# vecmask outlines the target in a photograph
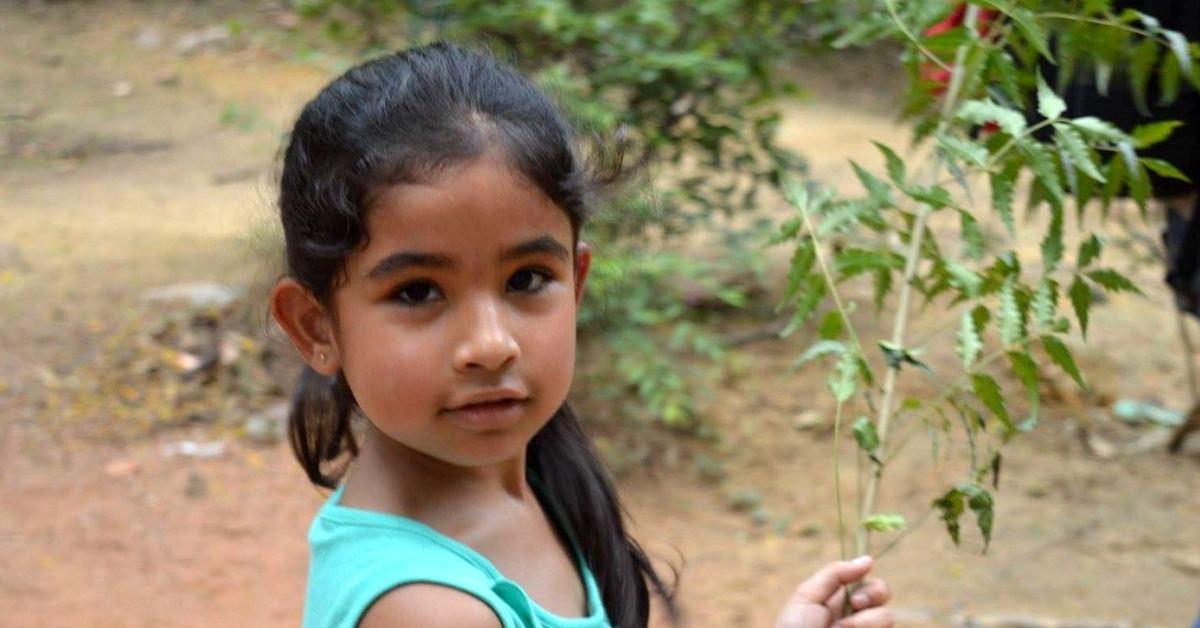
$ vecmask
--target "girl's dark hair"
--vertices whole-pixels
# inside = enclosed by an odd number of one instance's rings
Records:
[[[327,306],[343,272],[346,257],[367,242],[366,214],[374,195],[390,185],[433,181],[448,168],[494,153],[565,211],[577,237],[594,194],[621,179],[620,151],[595,151],[589,161],[579,157],[577,139],[558,108],[526,79],[489,56],[440,42],[368,61],[338,77],[305,106],[294,126],[284,154],[279,205],[285,236],[288,274]],[[596,577],[609,619],[619,627],[645,627],[649,619],[649,587],[662,597],[672,618],[676,615],[672,597],[639,545],[626,533],[616,492],[572,410],[565,404],[527,446],[528,469],[540,480],[544,499],[560,516],[568,538],[573,539]],[[327,378],[306,367],[292,400],[289,433],[292,450],[313,483],[333,489],[341,478],[345,459],[358,453],[351,422],[358,405],[341,375]]]

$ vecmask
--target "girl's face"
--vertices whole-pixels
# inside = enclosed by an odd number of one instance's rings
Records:
[[[573,376],[577,308],[591,257],[584,245],[574,250],[571,225],[564,211],[537,189],[498,161],[486,157],[449,170],[433,183],[396,185],[385,190],[371,206],[366,222],[369,243],[347,259],[345,280],[335,291],[332,304],[336,323],[332,351],[361,409],[377,430],[405,448],[460,466],[480,466],[514,459],[565,400]]]

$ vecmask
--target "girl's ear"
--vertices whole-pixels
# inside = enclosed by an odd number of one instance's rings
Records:
[[[577,306],[581,302],[587,277],[590,269],[591,259],[591,252],[590,247],[587,243],[580,241],[577,245],[575,255],[574,281],[575,298]]]
[[[287,278],[280,281],[272,291],[269,303],[272,316],[287,335],[306,363],[318,373],[328,376],[337,373],[340,368],[340,361],[332,332],[332,322],[329,314],[312,293],[293,279]]]

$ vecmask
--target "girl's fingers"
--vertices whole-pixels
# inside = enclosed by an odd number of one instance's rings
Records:
[[[893,628],[894,624],[894,619],[890,610],[885,607],[874,607],[856,613],[848,617],[843,618],[836,623],[834,627],[841,628]]]
[[[793,595],[793,599],[819,605],[825,605],[835,593],[842,587],[859,581],[869,572],[873,565],[873,559],[868,556],[863,556],[850,561],[838,561],[827,564],[812,576],[800,584]]]
[[[851,594],[851,605],[853,609],[857,611],[872,607],[885,605],[891,598],[891,592],[890,588],[885,581],[873,578],[865,581],[862,587]]]

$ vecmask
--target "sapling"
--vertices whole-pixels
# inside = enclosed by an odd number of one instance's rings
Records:
[[[818,340],[799,359],[800,364],[821,358],[829,365],[827,384],[835,402],[834,474],[841,554],[886,554],[911,528],[901,514],[875,512],[884,472],[916,434],[927,434],[936,453],[940,440],[959,434],[966,443],[964,478],[929,501],[955,544],[960,543],[962,519],[971,510],[986,552],[995,523],[993,491],[998,488],[1005,444],[1034,429],[1040,416],[1039,373],[1055,367],[1086,388],[1069,343],[1085,340],[1095,291],[1139,293],[1138,287],[1115,269],[1100,265],[1105,242],[1086,218],[1097,211],[1106,218],[1114,198],[1132,197],[1144,215],[1151,195],[1149,172],[1183,179],[1169,163],[1139,155],[1139,151],[1166,138],[1174,123],[1158,121],[1127,132],[1096,117],[1070,117],[1060,92],[1073,75],[1089,71],[1102,86],[1121,73],[1144,104],[1150,75],[1156,76],[1163,100],[1175,97],[1183,80],[1197,84],[1192,48],[1179,33],[1163,29],[1156,18],[1135,11],[1113,12],[1111,1],[1047,2],[1030,0],[984,1],[966,5],[961,26],[927,30],[954,7],[935,2],[879,0],[842,39],[843,44],[885,38],[901,39],[910,82],[908,108],[916,143],[908,161],[888,145],[878,144],[886,167],[881,175],[851,162],[866,195],[848,199],[812,184],[789,183],[786,193],[797,214],[783,226],[775,241],[795,243],[784,300],[794,311],[786,334],[816,319]],[[876,314],[891,316],[890,336],[868,339],[856,326],[853,313],[858,306],[842,289],[852,279],[871,280]],[[841,438],[848,425],[854,435],[860,478],[854,483],[855,511],[852,527],[846,514],[848,494],[841,475]],[[911,323],[917,299],[947,314],[929,337],[914,340]],[[934,372],[922,360],[923,351],[952,339],[959,361],[953,372]],[[912,370],[935,376],[937,392],[921,396],[904,393]],[[1006,399],[1001,382],[1010,373],[1025,391],[1023,404]],[[998,243],[984,236],[983,222],[995,215],[1007,237]],[[875,552],[871,545],[873,532],[894,533],[889,544]],[[1042,220],[1017,223],[1017,196],[1023,196],[1026,213]],[[1030,255],[1015,245],[1018,239],[1040,241],[1038,255]],[[1065,222],[1073,212],[1078,228],[1069,253]],[[1058,63],[1058,85],[1048,84],[1041,71]]]

